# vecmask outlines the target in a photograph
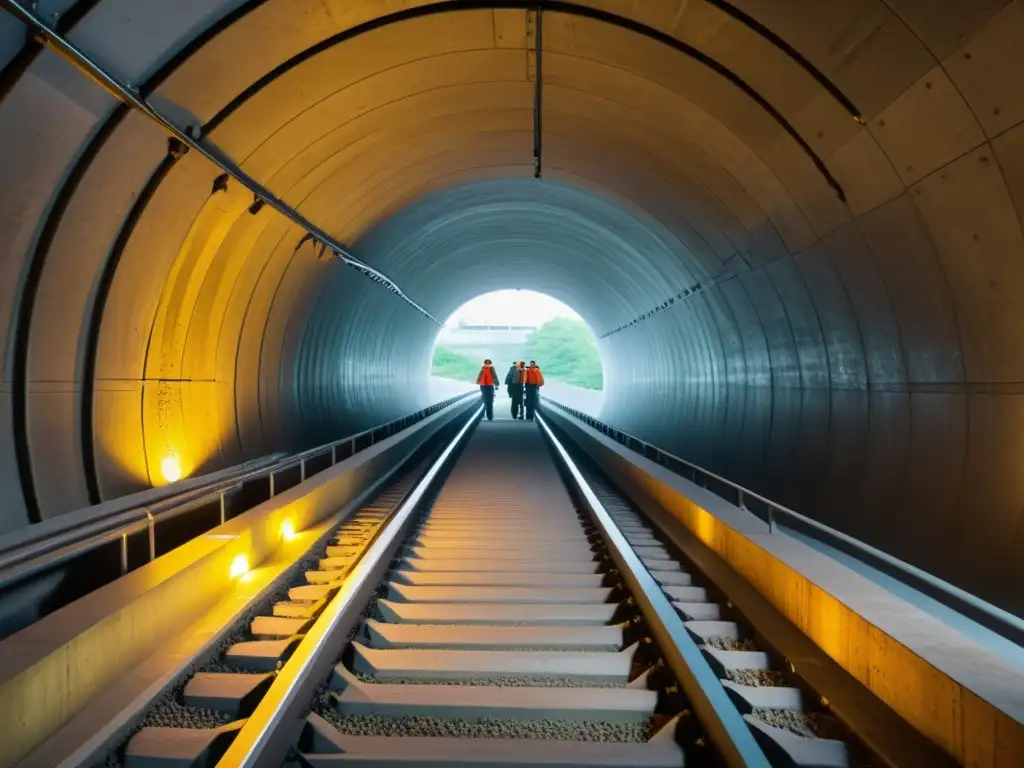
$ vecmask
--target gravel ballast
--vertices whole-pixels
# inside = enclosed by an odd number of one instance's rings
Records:
[[[725,637],[713,637],[707,639],[706,644],[714,649],[726,651],[756,651],[761,650],[752,639],[748,638],[737,640]]]
[[[758,687],[786,687],[787,683],[785,675],[781,671],[771,670],[741,669],[739,670],[728,670],[728,679],[740,684]]]
[[[354,736],[427,737],[564,740],[594,742],[642,742],[646,740],[647,726],[590,721],[586,722],[573,722],[554,720],[505,720],[489,719],[471,720],[422,717],[395,718],[372,716],[358,716],[340,717],[329,707],[319,713],[341,733]]]
[[[369,675],[356,673],[356,677],[363,682],[383,685],[394,684],[417,685],[456,685],[479,686],[523,687],[610,688],[625,688],[627,684],[623,682],[598,682],[565,677],[524,677],[514,676],[490,678],[444,679],[416,678],[379,678]]]

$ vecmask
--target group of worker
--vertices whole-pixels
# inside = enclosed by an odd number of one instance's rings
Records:
[[[528,366],[524,361],[514,362],[506,374],[504,384],[511,401],[511,414],[513,419],[533,420],[539,403],[539,390],[544,384],[544,377],[537,363],[531,360]],[[495,392],[499,381],[491,359],[486,359],[477,378],[477,384],[480,388],[485,409],[485,415],[488,420],[493,420],[493,404]]]

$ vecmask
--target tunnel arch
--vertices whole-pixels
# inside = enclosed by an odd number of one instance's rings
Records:
[[[42,4],[65,12],[60,28],[182,125],[201,125],[208,140],[437,315],[462,288],[443,287],[445,271],[471,272],[473,249],[453,245],[499,241],[514,260],[576,232],[572,256],[548,260],[549,279],[585,302],[611,368],[605,417],[1008,606],[1023,583],[1014,556],[1024,532],[1015,461],[1018,436],[1024,188],[1024,100],[1015,90],[1024,17],[1021,1],[945,2],[846,0],[823,9],[810,0],[768,5],[745,0],[641,5],[622,2],[543,3],[544,132],[544,181],[531,180],[536,17],[512,3],[394,3],[389,24],[371,2],[187,2],[170,9],[116,0]],[[1,200],[5,382],[0,435],[7,529],[152,483],[163,452],[181,449],[186,473],[230,463],[419,406],[407,380],[431,323],[366,279],[331,262],[304,234],[194,154],[169,155],[166,134],[120,104],[4,15],[1,27],[0,160],[7,171]],[[596,243],[585,211],[599,209],[642,225]],[[514,209],[524,230],[518,249],[500,231]],[[771,105],[781,123],[732,79],[699,59],[715,61]],[[388,244],[420,231],[416,249]],[[460,230],[446,203],[466,211]],[[573,289],[581,268],[594,287]],[[501,275],[479,271],[480,285]]]

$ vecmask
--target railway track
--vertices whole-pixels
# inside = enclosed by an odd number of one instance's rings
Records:
[[[827,713],[808,711],[808,699],[746,629],[664,544],[632,505],[596,474],[581,474],[552,435],[520,422],[475,423],[475,419],[436,458],[408,471],[332,535],[332,541],[224,650],[223,654],[171,691],[146,715],[141,727],[107,762],[132,767],[206,765],[538,766],[687,766],[715,764],[831,768],[872,765]]]
[[[703,585],[677,556],[670,553],[635,507],[600,475],[587,473],[588,483],[611,518],[638,552],[643,553],[644,563],[685,620],[684,625],[732,702],[741,714],[771,763],[777,766],[813,766],[817,768],[874,768],[881,765],[825,708],[821,701],[805,694],[784,663],[762,648],[756,635],[734,611],[727,601],[715,599],[714,590]]]

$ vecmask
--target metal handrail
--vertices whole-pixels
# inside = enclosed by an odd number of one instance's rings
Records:
[[[289,455],[285,453],[276,453],[255,459],[247,460],[241,464],[203,476],[189,478],[161,487],[152,488],[105,502],[99,506],[113,505],[106,513],[85,523],[100,526],[103,521],[114,527],[122,516],[146,509],[153,510],[162,505],[181,503],[190,499],[192,494],[208,492],[210,488],[229,487],[250,477],[255,476]],[[83,529],[81,524],[67,525],[63,531],[46,531],[46,523],[62,523],[70,521],[76,513],[91,508],[86,507],[26,528],[13,531],[0,538],[0,568],[7,564],[10,552],[30,553],[39,545],[45,546],[46,540]],[[145,501],[132,501],[141,496],[147,496]],[[18,538],[14,541],[9,541],[12,535]]]
[[[155,503],[118,511],[108,516],[43,539],[33,541],[0,554],[0,589],[4,588],[120,538],[122,574],[128,571],[128,536],[149,529],[149,561],[156,558],[155,526],[220,498],[220,523],[226,522],[226,494],[241,487],[245,482],[263,477],[269,478],[271,498],[275,495],[274,475],[298,465],[301,469],[301,481],[306,480],[306,462],[330,451],[332,467],[338,460],[337,446],[349,443],[352,449],[346,458],[356,453],[359,441],[370,436],[369,447],[377,443],[377,434],[383,431],[388,437],[475,393],[467,392],[430,405],[413,413],[332,442],[324,444],[264,465],[210,487],[190,488],[176,496],[163,498]]]
[[[549,398],[543,400],[651,460],[674,471],[672,465],[680,465],[688,469],[694,482],[701,478],[700,486],[768,523],[768,532],[774,534],[787,527],[852,556],[963,615],[995,633],[1020,645],[1024,645],[1024,620],[927,572],[848,535],[775,502],[747,488],[609,425],[583,412]],[[706,484],[708,477],[729,488],[737,494],[736,502]],[[755,499],[767,508],[766,518],[747,506],[747,499]],[[780,525],[780,519],[789,525]],[[685,478],[686,473],[676,472]]]
[[[386,437],[396,434],[392,430],[396,425],[403,429],[427,416],[452,404],[475,394],[471,390],[427,407],[416,412],[370,428],[335,441],[311,448],[283,459],[273,471],[278,472],[291,468],[298,465],[302,470],[302,479],[305,480],[305,460],[325,454],[327,450],[332,450],[332,464],[336,462],[338,447],[349,444],[351,451],[349,455],[353,455],[356,451],[356,446],[361,439],[369,436],[371,446],[376,443],[376,434],[382,430],[386,432]]]

